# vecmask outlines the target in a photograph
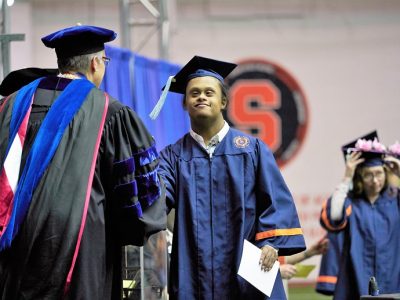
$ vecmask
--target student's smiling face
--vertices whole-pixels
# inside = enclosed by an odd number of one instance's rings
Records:
[[[221,112],[226,106],[226,100],[223,100],[220,83],[216,78],[209,76],[202,77],[197,77],[190,80],[187,85],[184,106],[188,112],[191,119],[205,118],[210,119],[217,119],[221,116]]]

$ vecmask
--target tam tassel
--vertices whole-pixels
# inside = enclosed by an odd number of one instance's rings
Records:
[[[167,94],[170,88],[172,82],[174,82],[174,76],[169,76],[169,77],[166,84],[164,89],[158,101],[152,111],[149,115],[152,120],[155,120],[158,116],[165,102]]]

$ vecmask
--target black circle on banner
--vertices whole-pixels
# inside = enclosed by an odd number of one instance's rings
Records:
[[[249,59],[240,62],[226,80],[229,90],[229,103],[227,108],[224,112],[224,117],[231,126],[257,137],[264,141],[271,149],[279,166],[282,167],[295,157],[303,143],[308,126],[309,113],[306,98],[296,79],[288,72],[276,64],[263,59]]]

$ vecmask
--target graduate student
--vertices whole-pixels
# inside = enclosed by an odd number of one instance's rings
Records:
[[[269,148],[260,140],[230,127],[223,117],[222,112],[228,104],[227,90],[224,84],[224,79],[237,65],[195,55],[174,77],[170,86],[170,91],[183,94],[183,106],[190,116],[191,130],[174,144],[166,147],[160,154],[160,172],[165,182],[168,208],[175,209],[175,219],[170,271],[169,294],[171,299],[266,299],[264,295],[237,274],[245,239],[262,249],[259,268],[270,270],[279,255],[290,255],[305,250],[305,244],[294,201],[283,179]],[[279,274],[270,299],[285,299],[285,294]]]
[[[130,109],[98,89],[109,61],[104,50],[104,43],[114,40],[116,35],[115,31],[93,26],[76,26],[60,30],[42,38],[44,45],[56,50],[59,74],[37,78],[0,102],[0,299],[121,299],[121,263],[122,246],[127,244],[142,245],[151,234],[165,228],[166,223],[165,204],[162,185],[157,172],[159,162],[154,141],[136,114]]]
[[[390,168],[394,171],[399,170],[400,160],[393,158],[384,158],[385,148],[378,142],[376,131],[346,145],[342,147],[346,158],[346,165],[344,178],[331,197],[324,206],[321,215],[321,224],[329,231],[343,231],[343,240],[337,281],[334,293],[334,300],[358,299],[363,295],[368,295],[368,285],[370,277],[375,277],[381,294],[400,293],[400,261],[398,254],[400,243],[400,202],[398,186],[389,186],[387,179],[387,166],[386,161],[390,162]]]

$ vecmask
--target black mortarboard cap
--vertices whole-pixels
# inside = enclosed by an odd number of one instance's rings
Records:
[[[186,65],[182,67],[180,71],[174,76],[170,76],[166,84],[163,88],[163,93],[162,93],[158,102],[153,110],[150,115],[152,119],[156,118],[165,100],[167,92],[169,91],[182,94],[185,94],[186,90],[187,83],[192,79],[198,77],[210,76],[216,78],[223,84],[225,78],[236,68],[237,64],[226,62],[204,57],[198,56],[194,56]]]
[[[381,148],[383,145],[379,143],[378,135],[376,130],[360,137],[353,141],[342,146],[342,151],[346,161],[346,155],[351,152],[357,151],[362,153],[361,157],[366,160],[360,166],[377,166],[383,164],[383,160],[385,153],[385,149]],[[376,147],[377,144],[380,147]]]
[[[89,54],[98,52],[104,49],[104,43],[109,42],[115,39],[117,35],[114,31],[104,28],[94,26],[82,25],[78,25],[63,29],[50,34],[42,38],[42,41],[46,47],[55,48],[56,53],[58,58],[66,58],[81,55]]]
[[[41,77],[44,77],[52,75],[58,75],[58,69],[52,69],[30,68],[25,68],[10,72],[3,80],[0,85],[0,95],[7,96],[11,94],[33,81]]]
[[[170,87],[169,91],[178,93],[185,94],[187,84],[189,80],[197,77],[208,76],[214,77],[220,81],[223,82],[226,77],[236,68],[237,64],[216,60],[199,56],[195,56],[175,75]]]

